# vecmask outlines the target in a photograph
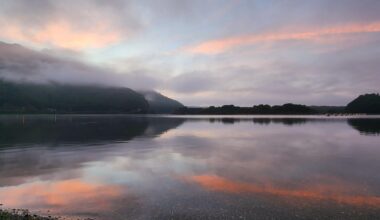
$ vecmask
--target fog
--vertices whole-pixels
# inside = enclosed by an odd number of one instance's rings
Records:
[[[159,80],[148,76],[143,73],[137,71],[133,71],[126,73],[119,73],[114,70],[87,64],[73,59],[53,54],[48,51],[38,51],[26,48],[20,45],[0,42],[0,74],[1,78],[15,82],[40,83],[56,83],[80,85],[87,84],[109,86],[128,87],[134,89],[148,89],[155,88]]]

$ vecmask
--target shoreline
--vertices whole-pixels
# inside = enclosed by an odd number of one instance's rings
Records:
[[[46,217],[38,215],[32,213],[27,209],[1,209],[0,207],[0,219],[3,220],[57,220],[60,218],[50,216]]]

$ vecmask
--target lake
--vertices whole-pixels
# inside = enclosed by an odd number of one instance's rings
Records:
[[[88,218],[104,220],[139,219],[257,219],[261,220],[334,219],[344,220],[357,219],[380,219],[380,117],[369,117],[277,116],[163,116],[81,115],[15,116],[0,116],[0,202],[7,208],[26,208],[37,214],[59,216],[69,219]]]

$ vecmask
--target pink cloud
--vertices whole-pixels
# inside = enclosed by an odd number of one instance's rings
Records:
[[[231,37],[213,40],[206,41],[196,45],[185,48],[186,52],[197,54],[216,54],[221,53],[233,48],[242,46],[249,45],[266,42],[274,42],[288,40],[319,40],[324,37],[334,36],[339,35],[358,34],[363,33],[373,33],[380,32],[380,21],[375,23],[363,24],[351,24],[322,29],[318,29],[296,32],[279,32],[260,34],[256,34],[240,36]]]
[[[105,21],[98,22],[95,24],[89,27],[80,28],[63,19],[58,21],[52,22],[37,28],[27,28],[21,25],[14,23],[8,23],[3,25],[2,30],[0,34],[0,38],[15,42],[19,42],[29,44],[48,46],[77,50],[106,47],[106,46],[120,42],[122,39],[122,34]]]

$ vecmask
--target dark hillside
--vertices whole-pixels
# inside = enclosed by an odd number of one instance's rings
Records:
[[[3,113],[87,113],[144,113],[148,111],[149,105],[143,96],[128,88],[121,88],[94,86],[85,86],[54,84],[43,84],[21,83],[8,82],[0,80],[0,112]]]
[[[376,114],[380,114],[380,95],[378,94],[364,94],[366,95],[361,95],[346,106],[346,111],[350,113],[357,113]]]

